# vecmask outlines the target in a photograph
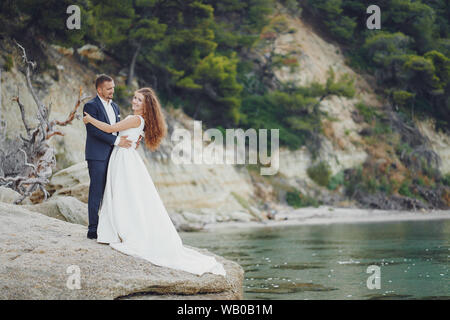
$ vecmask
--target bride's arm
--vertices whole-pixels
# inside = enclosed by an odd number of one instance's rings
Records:
[[[139,127],[140,123],[140,118],[137,116],[128,117],[125,119],[113,125],[108,124],[104,122],[98,120],[89,115],[86,111],[85,113],[84,111],[85,117],[83,117],[83,122],[86,123],[90,123],[99,129],[105,132],[110,133],[123,131],[130,128],[134,128]]]

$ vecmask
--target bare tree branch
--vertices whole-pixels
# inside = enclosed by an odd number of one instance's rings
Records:
[[[82,95],[82,90],[81,86],[80,86],[78,99],[74,108],[65,121],[59,121],[55,120],[55,123],[60,126],[66,126],[66,125],[71,123],[74,119],[77,111],[82,101],[83,101],[91,97],[91,96]]]
[[[25,112],[23,104],[20,101],[19,96],[13,97],[13,101],[17,102],[18,105],[21,113],[22,121],[23,122],[28,135],[29,135],[31,130],[32,130],[28,124],[25,117]]]
[[[32,128],[27,121],[25,115],[25,107],[21,102],[18,95],[12,99],[18,104],[21,113],[22,119],[26,132],[26,137],[19,135],[20,139],[6,143],[0,141],[2,149],[7,145],[9,149],[5,152],[2,150],[0,154],[0,186],[8,187],[18,192],[21,196],[15,201],[16,205],[20,203],[34,192],[38,190],[42,191],[45,200],[50,195],[45,188],[52,174],[53,167],[56,165],[55,150],[49,146],[48,142],[51,137],[55,135],[63,136],[65,134],[58,130],[58,126],[65,126],[71,123],[76,117],[76,113],[82,101],[88,97],[82,95],[82,88],[80,87],[78,98],[74,108],[70,113],[65,121],[52,120],[50,123],[49,118],[51,104],[48,109],[39,99],[32,85],[31,78],[31,70],[36,67],[36,63],[28,59],[25,49],[20,44],[16,42],[17,46],[22,50],[22,57],[26,67],[26,78],[27,86],[37,106],[36,117],[40,123],[36,128]],[[3,132],[6,126],[5,122],[0,121],[0,131]],[[19,157],[18,154],[23,154],[24,158]],[[7,139],[2,135],[1,139]]]
[[[17,46],[21,49],[23,54],[22,56],[23,60],[26,64],[27,68],[26,69],[26,74],[27,86],[38,108],[40,115],[45,122],[46,118],[44,110],[46,109],[45,107],[36,94],[32,85],[30,75],[31,77],[31,73],[30,66],[32,70],[36,67],[36,63],[33,61],[28,60],[24,47],[22,46],[14,40]]]

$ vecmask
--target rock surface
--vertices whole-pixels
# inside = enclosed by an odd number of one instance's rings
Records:
[[[427,120],[423,121],[416,121],[416,125],[423,135],[427,137],[430,140],[432,149],[440,156],[441,160],[440,171],[444,174],[450,173],[450,147],[449,149],[450,141],[450,136],[443,133],[435,131],[435,123],[431,120]]]
[[[72,196],[85,203],[89,202],[88,201],[88,196],[90,179],[87,167],[87,163],[88,162],[84,161],[64,169],[57,172],[52,176],[49,184],[47,189],[54,194],[51,196]]]
[[[101,61],[104,60],[105,56],[103,52],[97,46],[90,44],[85,44],[84,46],[76,50],[80,56],[82,56],[86,57],[91,60],[97,60]]]
[[[78,224],[86,226],[88,225],[88,207],[86,203],[84,203],[73,197],[67,196],[68,197],[58,196],[52,197],[47,201],[33,205],[27,205],[22,207],[31,211],[38,212],[50,217],[56,218],[60,220]]]
[[[185,296],[194,296],[198,299],[242,299],[243,269],[236,263],[215,255],[216,259],[224,264],[227,273],[226,277],[215,275],[209,273],[199,276],[182,271],[156,266],[144,260],[125,255],[107,246],[86,238],[86,227],[61,221],[26,209],[22,206],[0,203],[0,299],[151,299],[158,298],[179,299]],[[78,266],[80,271],[80,289],[69,289],[67,284],[74,271],[68,272],[69,266]],[[204,253],[211,255],[206,249],[196,249]]]
[[[11,204],[21,197],[21,195],[17,192],[9,188],[2,186],[0,186],[0,202],[11,203]],[[27,198],[28,199],[24,199],[23,204],[31,204],[31,201]]]

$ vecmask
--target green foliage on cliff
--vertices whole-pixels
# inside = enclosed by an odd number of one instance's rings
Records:
[[[304,87],[280,83],[274,75],[274,70],[286,66],[294,73],[299,63],[288,54],[280,54],[274,50],[276,36],[292,32],[283,16],[271,17],[276,0],[231,0],[223,1],[203,0],[169,1],[151,0],[81,0],[77,1],[61,0],[5,0],[0,5],[0,21],[4,26],[0,32],[0,37],[10,37],[30,45],[30,39],[38,39],[76,49],[87,43],[96,45],[128,69],[127,86],[131,86],[134,73],[155,88],[164,104],[169,103],[182,108],[191,116],[217,128],[238,127],[261,129],[280,129],[281,144],[294,149],[306,144],[310,150],[318,149],[314,142],[321,131],[321,113],[318,107],[320,102],[329,95],[354,96],[354,81],[347,76],[337,80],[332,69],[326,84],[314,84]],[[67,6],[77,4],[81,10],[81,30],[68,30],[66,26]],[[266,50],[265,58],[258,62],[247,55],[254,48]],[[300,14],[301,8],[296,1],[281,1],[292,14]],[[117,98],[124,104],[130,93],[127,87],[117,86]],[[109,72],[107,66],[98,65],[98,72]]]
[[[322,161],[312,166],[307,169],[307,173],[309,177],[319,185],[324,186],[328,186],[330,182],[331,174],[332,174],[331,169],[328,163],[324,161]]]
[[[342,171],[340,171],[337,173],[329,179],[329,184],[328,182],[327,188],[330,190],[335,190],[340,186],[344,184],[345,179],[344,172]]]
[[[297,190],[293,190],[295,191],[288,191],[286,194],[286,202],[291,206],[295,208],[310,207],[310,206],[315,207],[317,207],[323,203],[312,197],[303,194],[299,191]]]
[[[319,105],[322,100],[328,96],[335,95],[349,97],[353,97],[355,93],[353,79],[345,75],[336,80],[333,69],[330,69],[328,78],[325,84],[313,83],[308,86],[286,87],[266,93],[262,95],[254,94],[247,94],[242,100],[240,124],[245,128],[266,129],[279,129],[280,144],[286,146],[290,149],[293,150],[305,145],[310,150],[313,155],[317,150],[317,146],[313,143],[317,134],[323,133],[321,118],[327,115],[319,109]]]
[[[310,150],[314,150],[314,137],[321,132],[320,120],[324,115],[319,112],[318,104],[329,95],[352,97],[355,92],[353,80],[347,77],[336,79],[332,69],[326,83],[300,87],[287,83],[280,83],[274,76],[274,71],[281,67],[299,67],[295,60],[274,50],[276,36],[292,32],[282,16],[272,16],[277,0],[231,0],[223,1],[205,0],[167,1],[155,0],[5,0],[0,3],[0,37],[20,40],[43,39],[52,43],[78,48],[87,43],[95,44],[126,68],[130,79],[135,74],[156,89],[164,104],[169,102],[182,107],[190,116],[203,121],[209,126],[228,127],[279,128],[281,144],[294,149],[312,142]],[[366,28],[366,8],[372,3],[368,0],[308,0],[302,1],[280,0],[290,13],[312,16],[338,41],[342,42],[344,50],[353,64],[374,74],[385,93],[395,106],[408,114],[433,116],[441,129],[450,127],[450,43],[449,4],[443,0],[436,0],[431,2],[406,0],[385,0],[378,3],[382,16],[382,30],[370,30]],[[66,26],[67,6],[77,4],[81,10],[81,30],[68,30]],[[250,53],[253,48],[266,48],[266,54],[258,62]]]
[[[219,1],[199,0],[176,1],[146,0],[16,0],[5,0],[0,3],[0,37],[14,39],[27,44],[33,40],[44,39],[49,42],[77,49],[87,43],[95,44],[128,69],[128,76],[132,79],[134,72],[156,89],[165,103],[176,99],[183,101],[186,112],[207,122],[211,125],[236,126],[241,118],[240,110],[243,84],[238,81],[244,76],[239,74],[240,53],[249,50],[259,38],[261,29],[266,25],[274,6],[274,0]],[[81,10],[81,30],[69,30],[66,26],[66,20],[69,15],[66,11],[69,5],[78,5]]]
[[[345,52],[353,66],[367,71],[375,75],[380,86],[385,88],[386,94],[394,105],[409,114],[430,116],[436,119],[438,128],[446,130],[450,129],[450,82],[449,78],[450,60],[450,7],[448,1],[442,0],[429,1],[417,0],[387,0],[375,2],[368,0],[309,0],[300,2],[304,10],[311,15],[338,41],[345,45]],[[366,20],[369,16],[366,12],[366,8],[372,4],[377,4],[381,11],[381,30],[369,30],[366,26]]]
[[[443,176],[442,180],[442,184],[446,186],[450,187],[450,173],[446,174],[445,176]]]
[[[12,56],[10,55],[6,55],[4,59],[5,59],[5,64],[4,62],[3,68],[6,72],[10,71],[13,67],[14,66],[14,62]]]

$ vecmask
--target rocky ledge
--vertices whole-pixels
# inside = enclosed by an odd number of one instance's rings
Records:
[[[31,211],[21,206],[0,202],[0,299],[186,299],[242,299],[243,270],[238,264],[211,253],[204,249],[195,249],[205,254],[212,255],[223,264],[227,272],[227,277],[207,273],[199,276],[182,271],[156,266],[144,260],[125,255],[112,249],[108,246],[86,238],[87,228],[82,225],[66,222]],[[79,267],[80,289],[69,285]]]

